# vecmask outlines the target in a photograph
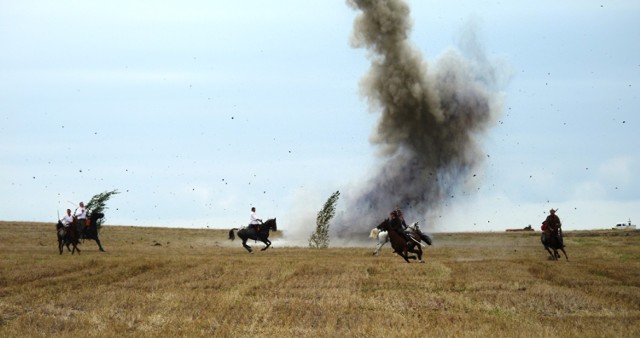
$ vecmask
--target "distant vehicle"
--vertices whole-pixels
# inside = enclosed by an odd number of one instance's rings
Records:
[[[631,222],[629,219],[627,223],[619,223],[612,229],[627,230],[634,230],[636,229],[636,225],[631,224]]]
[[[507,232],[513,232],[530,231],[534,231],[534,230],[531,225],[527,225],[529,226],[522,228],[524,229],[506,229]]]

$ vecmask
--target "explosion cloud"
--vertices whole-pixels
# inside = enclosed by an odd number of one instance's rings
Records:
[[[362,92],[373,110],[381,114],[371,141],[378,147],[381,163],[372,176],[347,198],[346,211],[336,217],[336,230],[339,237],[346,238],[355,233],[359,236],[376,225],[396,207],[401,207],[408,222],[426,218],[443,204],[485,156],[480,148],[478,139],[496,119],[500,112],[499,97],[496,91],[496,69],[488,63],[473,33],[464,37],[462,50],[470,55],[466,57],[452,50],[445,53],[433,67],[429,67],[420,54],[407,40],[411,26],[409,6],[402,0],[348,0],[348,4],[361,12],[354,23],[353,46],[368,49],[372,67],[361,83]]]

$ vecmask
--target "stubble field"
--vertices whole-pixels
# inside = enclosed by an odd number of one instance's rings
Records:
[[[566,232],[565,239],[570,260],[548,261],[539,240],[539,233],[462,233],[433,235],[434,245],[426,249],[426,264],[406,263],[385,247],[379,257],[370,256],[375,243],[367,247],[316,249],[275,246],[266,251],[248,254],[237,241],[229,242],[225,230],[174,229],[113,226],[105,226],[100,235],[106,252],[99,252],[94,242],[83,242],[81,255],[58,254],[54,224],[0,222],[0,337],[141,336],[302,337],[637,337],[640,331],[640,231],[608,231]],[[250,242],[259,249],[263,244]]]

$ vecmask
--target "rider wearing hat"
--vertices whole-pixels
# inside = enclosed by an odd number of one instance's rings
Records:
[[[550,213],[544,221],[551,232],[557,234],[558,240],[561,247],[564,247],[561,228],[561,222],[559,218],[556,214],[556,210],[552,209],[550,209]]]
[[[406,223],[405,223],[403,218],[401,218],[401,211],[399,215],[399,210],[397,209],[393,210],[390,214],[390,221],[389,223],[391,228],[395,230],[399,235],[403,236],[403,237],[407,243],[408,242],[412,241],[410,237],[405,231],[406,227]]]

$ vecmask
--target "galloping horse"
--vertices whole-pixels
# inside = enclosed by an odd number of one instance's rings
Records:
[[[399,255],[409,264],[409,259],[415,259],[417,258],[419,262],[424,263],[422,259],[422,249],[420,244],[421,238],[417,233],[413,232],[408,235],[417,243],[407,243],[402,235],[397,232],[396,230],[391,227],[389,219],[385,219],[382,223],[379,224],[376,228],[383,231],[387,231],[391,245],[395,252]],[[417,257],[413,255],[409,257],[408,252],[417,254]]]
[[[100,212],[91,212],[89,216],[89,225],[83,224],[77,224],[79,236],[80,239],[84,239],[95,240],[101,252],[105,251],[102,246],[98,236],[97,223],[98,220],[104,217],[104,214]]]
[[[263,242],[267,246],[261,249],[261,251],[265,251],[270,247],[271,243],[268,239],[270,230],[277,231],[277,226],[276,219],[274,218],[270,219],[259,225],[257,233],[253,228],[243,228],[238,231],[237,234],[242,240],[242,246],[246,249],[251,253],[253,253],[253,249],[248,245],[246,243],[248,239],[259,240]],[[232,228],[229,232],[229,239],[233,241],[235,239],[234,230],[238,230],[238,228]]]
[[[385,244],[389,242],[389,238],[387,230],[382,230],[376,227],[371,230],[369,237],[372,238],[377,238],[378,242],[375,249],[373,253],[374,256],[378,256],[380,250]],[[430,237],[420,231],[418,222],[413,222],[408,228],[419,237],[418,242],[423,241],[429,245],[433,245]]]
[[[72,255],[77,251],[80,255],[80,250],[77,246],[79,243],[79,235],[77,229],[73,223],[67,227],[64,227],[61,221],[59,220],[56,226],[56,230],[58,242],[59,253],[62,254],[65,244],[69,251],[71,251]],[[70,243],[73,247],[73,249],[69,248]]]
[[[559,229],[552,230],[546,231],[545,225],[543,225],[543,232],[541,236],[541,241],[544,247],[550,255],[549,258],[552,260],[557,260],[561,257],[557,250],[561,250],[564,254],[567,261],[568,260],[568,256],[563,246],[560,241],[559,236]]]

